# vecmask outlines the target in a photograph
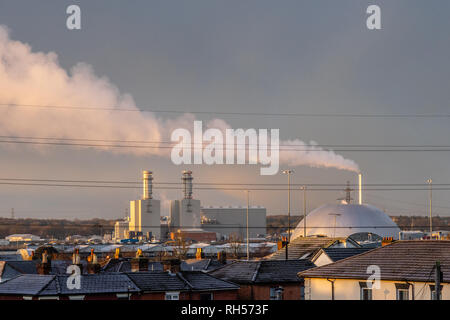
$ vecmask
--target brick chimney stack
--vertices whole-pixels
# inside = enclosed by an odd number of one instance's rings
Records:
[[[144,257],[141,249],[138,249],[137,253],[136,251],[136,257],[131,260],[131,271],[134,272],[144,272],[148,271],[148,258],[146,258]]]
[[[171,273],[176,273],[180,272],[180,268],[181,262],[179,259],[170,259],[163,261],[164,272],[165,271],[167,271]]]
[[[78,266],[80,269],[81,274],[83,271],[83,264],[82,266],[79,253],[79,249],[75,249],[72,258],[72,264]]]
[[[37,273],[41,275],[46,275],[50,274],[51,268],[51,260],[48,255],[47,251],[44,251],[42,255],[42,259],[40,263],[37,266]]]
[[[91,253],[89,257],[88,256],[88,261],[87,270],[88,274],[95,274],[100,272],[101,268],[100,263],[99,265],[97,257],[94,253],[94,249],[91,249]]]

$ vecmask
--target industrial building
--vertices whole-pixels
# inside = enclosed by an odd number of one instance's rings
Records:
[[[220,238],[229,238],[232,234],[244,240],[247,236],[247,207],[201,207],[202,221],[201,227],[205,230],[216,232]],[[266,208],[258,206],[250,206],[248,210],[249,237],[252,238],[264,237],[266,234]]]
[[[168,238],[169,234],[184,234],[192,240],[201,241],[212,239],[211,234],[215,233],[215,239],[227,239],[232,235],[242,240],[247,237],[247,207],[201,207],[200,199],[193,199],[193,180],[192,171],[185,170],[182,174],[183,198],[179,200],[172,200],[170,204],[170,215],[166,221],[161,222],[161,208],[159,200],[153,199],[152,192],[153,175],[151,171],[143,171],[143,192],[142,199],[130,201],[130,209],[128,218],[116,222],[114,232],[114,240],[119,241],[124,239],[133,238],[155,239],[159,240]],[[250,238],[264,237],[266,233],[266,208],[258,206],[248,207],[248,229]]]

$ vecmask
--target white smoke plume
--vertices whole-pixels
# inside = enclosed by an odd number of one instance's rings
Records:
[[[191,128],[195,119],[193,115],[186,114],[175,119],[161,120],[152,113],[140,111],[135,105],[133,98],[127,94],[122,94],[106,77],[97,77],[89,65],[81,63],[77,64],[68,72],[59,65],[57,54],[51,53],[33,52],[28,44],[12,40],[6,27],[0,25],[0,135],[5,136],[34,137],[48,137],[60,139],[76,139],[128,141],[152,141],[151,146],[138,148],[120,148],[108,147],[107,143],[97,143],[93,148],[110,152],[168,157],[170,153],[170,145],[157,143],[160,141],[169,141],[170,133],[177,128]],[[306,144],[299,140],[282,141],[280,145],[295,144],[294,149],[307,149],[307,151],[284,151],[280,151],[280,162],[292,166],[305,165],[313,167],[330,167],[358,172],[358,167],[355,162],[329,151],[323,150],[316,146]],[[231,127],[222,119],[214,119],[207,126],[223,129]],[[76,108],[41,108],[36,106],[68,106]],[[109,110],[113,108],[132,110],[128,112]],[[84,107],[90,110],[79,110]]]

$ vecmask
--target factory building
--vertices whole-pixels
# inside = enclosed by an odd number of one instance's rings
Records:
[[[170,225],[171,231],[176,231],[180,229],[197,229],[201,227],[201,219],[200,200],[193,199],[192,184],[193,179],[191,171],[183,171],[182,181],[184,189],[184,198],[181,200],[172,200],[170,207]]]
[[[153,179],[152,172],[148,171],[143,171],[143,192],[142,199],[130,201],[130,209],[129,230],[130,234],[137,236],[140,235],[144,236],[148,239],[154,238],[159,239],[160,237],[160,201],[152,198],[152,181]]]
[[[201,210],[202,217],[201,224],[202,229],[209,231],[216,232],[219,238],[229,238],[231,234],[238,237],[241,239],[246,239],[247,235],[247,207],[211,207],[202,207]],[[249,230],[249,238],[265,237],[266,233],[266,208],[258,206],[253,206],[248,209],[249,222],[248,220]]]

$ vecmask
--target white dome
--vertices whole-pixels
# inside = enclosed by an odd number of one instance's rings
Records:
[[[400,230],[397,225],[387,214],[373,206],[365,204],[361,205],[357,204],[328,204],[315,209],[308,214],[306,218],[306,232],[307,236],[316,235],[324,235],[330,237],[347,237],[356,233],[371,233],[379,235],[381,237],[392,237],[397,240]],[[292,235],[292,239],[304,235],[304,225],[302,220],[297,226]]]

